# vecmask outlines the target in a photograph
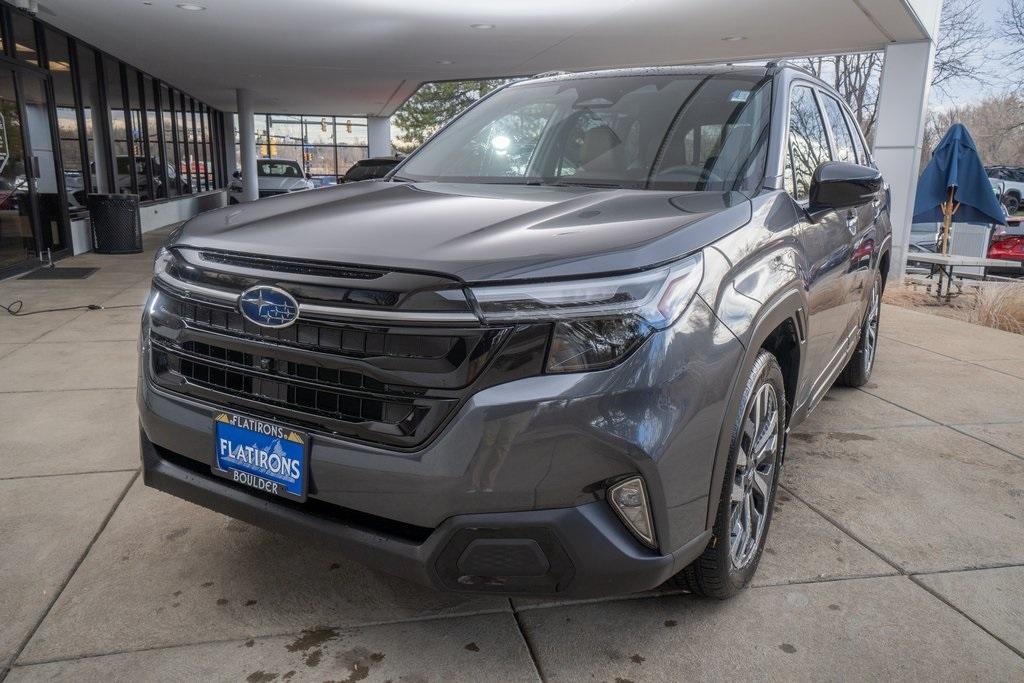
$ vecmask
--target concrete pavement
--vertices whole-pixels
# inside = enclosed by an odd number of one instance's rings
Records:
[[[457,681],[754,679],[759,680],[1021,680],[1024,676],[1024,402],[1024,337],[892,307],[884,308],[879,356],[872,383],[861,390],[834,389],[791,441],[768,547],[753,586],[732,602],[710,602],[672,591],[577,603],[438,594],[365,569],[329,547],[294,542],[145,488],[139,482],[134,400],[136,326],[152,257],[89,255],[65,263],[102,267],[87,281],[0,282],[0,304],[22,297],[26,310],[96,303],[131,307],[103,311],[67,311],[0,320],[0,578],[0,675],[15,680]],[[151,251],[160,236],[145,236]]]

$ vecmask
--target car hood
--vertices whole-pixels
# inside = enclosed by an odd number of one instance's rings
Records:
[[[260,177],[258,181],[258,189],[262,191],[271,191],[278,190],[293,191],[303,189],[307,189],[309,186],[307,180],[303,178],[287,177]]]
[[[409,270],[442,274],[470,282],[563,277],[640,269],[687,255],[750,221],[751,213],[749,198],[738,192],[674,192],[517,185],[386,182],[370,181],[281,196],[206,212],[187,222],[171,241],[177,245],[398,270]]]

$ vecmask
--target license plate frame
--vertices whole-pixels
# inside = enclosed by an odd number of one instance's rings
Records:
[[[213,474],[252,489],[297,502],[304,502],[307,496],[309,473],[309,434],[272,421],[229,412],[219,412],[213,415],[213,445],[214,459],[210,469]]]

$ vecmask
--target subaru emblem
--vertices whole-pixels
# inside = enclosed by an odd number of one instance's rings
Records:
[[[298,317],[299,309],[297,301],[287,292],[275,286],[253,286],[242,293],[239,300],[239,310],[246,319],[262,327],[275,328],[281,328],[286,327],[294,323]]]

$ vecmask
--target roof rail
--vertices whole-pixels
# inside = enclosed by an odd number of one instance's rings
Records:
[[[569,74],[569,71],[559,70],[548,71],[539,73],[532,76],[529,78],[544,78]]]

